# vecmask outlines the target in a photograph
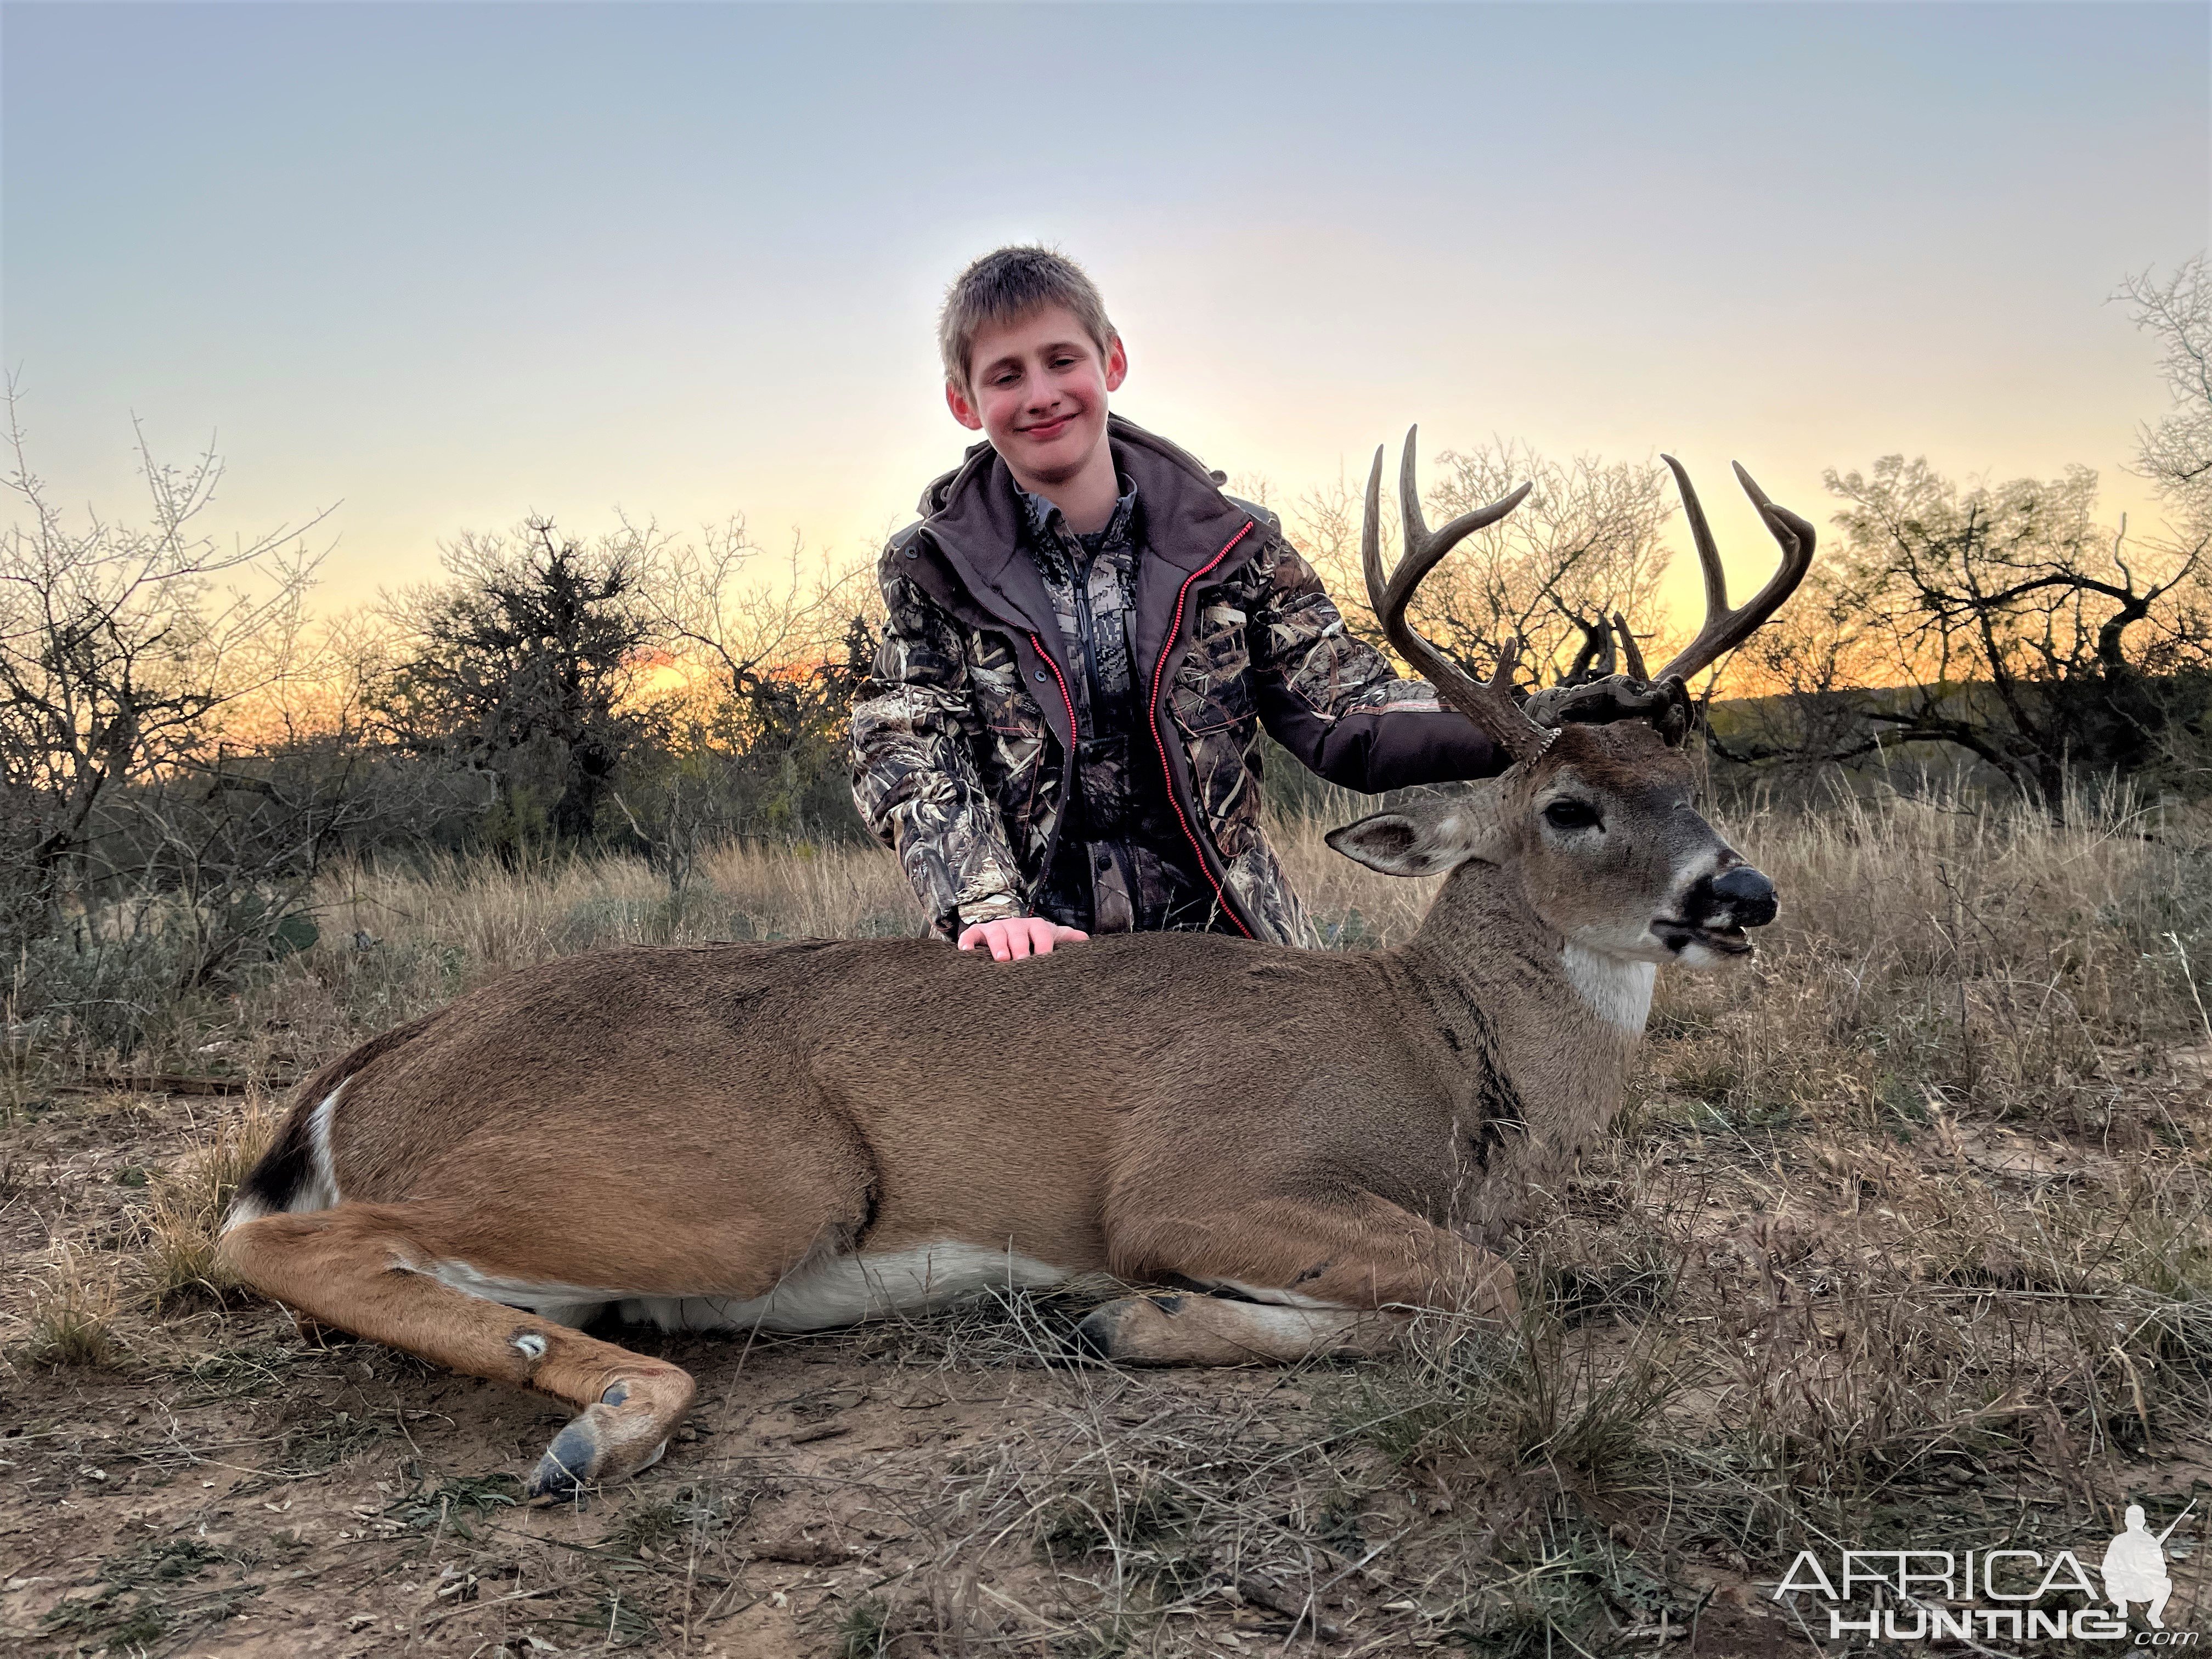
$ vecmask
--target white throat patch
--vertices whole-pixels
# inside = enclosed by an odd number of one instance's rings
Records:
[[[1641,1035],[1647,1021],[1656,977],[1656,964],[1602,955],[1573,942],[1565,946],[1562,960],[1565,972],[1580,995],[1606,1023],[1631,1035]]]

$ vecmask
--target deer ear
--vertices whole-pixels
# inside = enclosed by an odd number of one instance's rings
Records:
[[[1329,832],[1325,838],[1329,847],[1371,869],[1393,876],[1418,877],[1443,873],[1471,858],[1495,858],[1499,849],[1500,820],[1493,789],[1476,788],[1449,797],[1413,800],[1401,809],[1376,813]]]

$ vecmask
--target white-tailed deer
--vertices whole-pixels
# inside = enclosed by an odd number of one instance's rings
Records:
[[[361,1047],[302,1085],[278,1141],[246,1179],[227,1224],[222,1254],[243,1280],[309,1316],[476,1376],[538,1389],[576,1408],[532,1477],[539,1494],[630,1474],[656,1459],[695,1392],[687,1373],[575,1328],[605,1307],[666,1329],[828,1328],[997,1284],[1037,1285],[1099,1269],[1186,1293],[1124,1297],[1093,1313],[1080,1334],[1113,1360],[1212,1364],[1380,1345],[1415,1307],[1448,1306],[1504,1320],[1516,1311],[1511,1273],[1484,1241],[1618,1107],[1658,964],[1711,965],[1741,957],[1776,908],[1773,890],[1692,808],[1684,682],[1758,628],[1805,574],[1814,532],[1737,473],[1784,552],[1781,570],[1747,606],[1729,609],[1717,555],[1686,477],[1674,466],[1706,580],[1710,617],[1692,644],[1650,678],[1616,620],[1632,679],[1511,696],[1512,647],[1487,683],[1463,674],[1405,621],[1413,587],[1458,539],[1511,510],[1524,490],[1429,533],[1421,520],[1409,433],[1401,477],[1405,556],[1386,581],[1376,541],[1382,453],[1369,486],[1364,550],[1369,594],[1393,642],[1440,693],[1512,754],[1503,776],[1334,830],[1334,848],[1392,875],[1450,874],[1414,938],[1391,950],[1336,955],[1200,934],[1114,936],[1012,965],[917,939],[605,950],[517,972]],[[1027,1095],[998,1086],[1012,1057],[1050,1056],[1052,1079]]]

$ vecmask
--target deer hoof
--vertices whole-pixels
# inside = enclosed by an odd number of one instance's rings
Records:
[[[647,1392],[618,1382],[559,1432],[539,1461],[526,1487],[528,1498],[568,1498],[586,1486],[606,1484],[629,1477],[656,1463],[665,1452],[671,1419],[688,1404],[691,1394],[688,1379],[672,1413],[657,1408]]]
[[[666,1451],[666,1439],[657,1441],[641,1457],[626,1456],[605,1418],[592,1420],[608,1408],[596,1404],[562,1429],[542,1456],[526,1486],[526,1497],[565,1499],[587,1486],[605,1484],[629,1477],[656,1463]]]
[[[1176,1312],[1184,1298],[1180,1294],[1160,1297],[1127,1297],[1099,1307],[1078,1324],[1073,1336],[1079,1349],[1101,1359],[1126,1363],[1147,1363],[1157,1335],[1164,1321]]]

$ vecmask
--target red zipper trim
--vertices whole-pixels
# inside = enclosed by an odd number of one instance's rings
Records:
[[[1224,913],[1248,939],[1255,937],[1240,916],[1218,881],[1214,877],[1204,851],[1174,793],[1173,778],[1161,729],[1158,704],[1164,667],[1179,635],[1187,596],[1193,584],[1218,565],[1254,526],[1256,520],[1248,521],[1206,565],[1189,576],[1180,589],[1169,635],[1157,664],[1152,681],[1150,706],[1151,725],[1163,768],[1163,778],[1178,822],[1198,859],[1200,869],[1212,886]]]
[[[1070,725],[1070,770],[1073,776],[1074,751],[1078,738],[1076,715],[1066,682],[1056,665],[1046,652],[1037,634],[1032,630],[1029,636],[1041,660],[1051,670],[1061,692]]]

